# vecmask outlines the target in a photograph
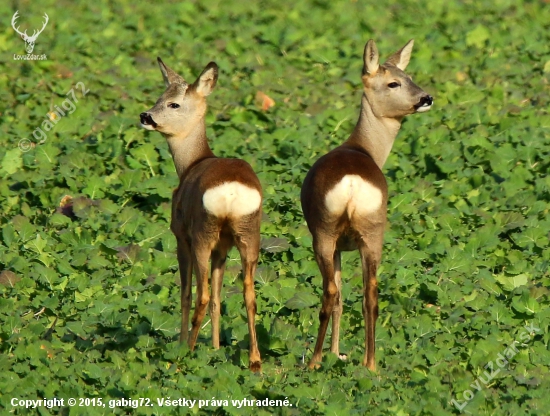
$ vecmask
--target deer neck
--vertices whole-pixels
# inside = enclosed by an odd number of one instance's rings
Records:
[[[188,130],[174,135],[166,135],[167,142],[173,159],[178,176],[181,178],[187,169],[194,164],[199,161],[206,158],[215,157],[208,144],[206,133],[206,128],[204,118]]]
[[[365,94],[363,94],[361,104],[361,112],[359,118],[354,130],[346,142],[349,145],[362,148],[369,154],[381,170],[388,157],[394,143],[396,137],[401,126],[401,119],[378,117],[375,115],[369,102]]]

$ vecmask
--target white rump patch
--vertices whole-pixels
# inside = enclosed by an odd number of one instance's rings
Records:
[[[203,196],[203,204],[206,210],[217,217],[223,218],[228,217],[236,218],[251,214],[259,209],[261,204],[261,196],[258,190],[249,187],[238,182],[227,182],[207,190]]]
[[[327,193],[325,200],[325,204],[328,211],[333,215],[340,216],[346,211],[350,218],[355,214],[363,215],[375,212],[381,207],[383,199],[383,195],[381,190],[358,175],[347,175]]]

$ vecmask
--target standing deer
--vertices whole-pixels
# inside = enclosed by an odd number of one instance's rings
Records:
[[[16,22],[18,18],[18,11],[16,11],[12,18],[12,26],[14,30],[18,33],[25,42],[25,47],[28,54],[32,53],[35,45],[36,40],[40,34],[45,28],[49,20],[48,16],[45,12],[44,17],[45,20],[41,29],[39,30],[34,30],[31,36],[27,35],[27,31],[21,32],[17,26],[16,28]]]
[[[387,202],[387,185],[382,169],[392,147],[404,116],[414,113],[429,111],[434,99],[416,85],[404,71],[409,62],[413,45],[413,39],[388,59],[384,65],[379,65],[379,54],[374,41],[370,39],[364,49],[363,90],[359,120],[347,141],[319,159],[312,167],[305,178],[301,192],[301,201],[304,215],[313,238],[314,253],[323,278],[323,293],[318,336],[309,368],[315,368],[321,359],[323,344],[331,314],[332,328],[331,352],[339,356],[339,331],[342,312],[341,279],[341,252],[359,249],[362,264],[363,282],[363,314],[365,321],[365,352],[363,364],[375,372],[375,325],[378,313],[377,269],[381,261]]]
[[[206,136],[205,117],[207,106],[206,98],[215,87],[218,75],[218,67],[213,61],[208,64],[194,83],[190,85],[158,58],[166,89],[153,108],[140,114],[141,125],[146,129],[159,131],[167,140],[180,182],[173,194],[171,229],[177,240],[177,254],[181,278],[181,299],[182,317],[180,342],[188,341],[189,346],[193,351],[209,302],[212,325],[212,342],[215,349],[219,348],[220,297],[226,258],[229,249],[235,245],[241,256],[244,281],[244,298],[246,306],[250,338],[249,367],[254,372],[262,370],[255,328],[256,302],[254,288],[254,275],[259,253],[262,194],[260,182],[248,163],[240,159],[217,158],[210,149]],[[191,297],[192,267],[197,277],[196,305],[192,320],[191,336],[188,334]],[[208,263],[211,258],[211,297],[208,292]]]

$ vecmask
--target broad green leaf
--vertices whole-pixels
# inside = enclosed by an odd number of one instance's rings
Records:
[[[21,149],[17,148],[12,148],[14,149],[7,150],[4,155],[1,162],[0,167],[1,165],[1,170],[8,174],[12,174],[14,173],[23,166],[22,153]]]
[[[294,296],[288,300],[285,304],[286,307],[290,309],[301,309],[310,307],[319,303],[319,297],[310,293],[301,290],[301,291],[296,292]]]
[[[521,274],[513,276],[508,276],[501,274],[499,275],[495,275],[495,279],[502,285],[505,290],[510,291],[514,289],[527,284],[528,278],[526,274]]]

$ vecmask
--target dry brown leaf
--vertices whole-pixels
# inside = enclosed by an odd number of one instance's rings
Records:
[[[69,195],[64,195],[59,204],[59,207],[63,208],[64,207],[70,204],[73,198]]]
[[[0,283],[1,285],[14,287],[15,285],[20,279],[14,272],[7,270],[3,270],[0,274]]]
[[[73,76],[73,72],[67,67],[63,65],[57,65],[56,68],[57,74],[55,75],[59,78],[65,79],[70,78]]]
[[[433,304],[426,304],[426,308],[430,308],[435,307],[436,309],[436,313],[440,313],[440,306],[437,306]]]
[[[256,100],[260,106],[262,110],[263,111],[267,111],[267,110],[275,105],[275,101],[270,97],[262,91],[258,91],[256,94]]]

